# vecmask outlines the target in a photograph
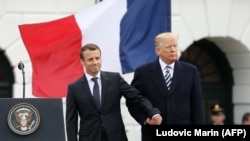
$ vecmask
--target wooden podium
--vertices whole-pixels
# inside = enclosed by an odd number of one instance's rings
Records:
[[[0,140],[7,141],[66,141],[65,126],[64,122],[63,105],[61,98],[0,98]]]

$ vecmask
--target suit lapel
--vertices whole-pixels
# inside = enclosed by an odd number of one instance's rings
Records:
[[[89,88],[89,84],[88,83],[85,75],[84,75],[81,82],[82,84],[81,85],[83,88],[84,93],[87,97],[88,98],[92,98],[92,96],[91,92]]]
[[[106,91],[109,83],[108,82],[109,79],[107,75],[101,71],[101,82],[102,88],[101,92],[102,90],[101,95],[102,95],[101,98],[101,106],[103,109],[105,101],[107,92]]]
[[[162,73],[160,65],[158,59],[152,64],[152,66],[150,71],[151,75],[150,73],[152,79],[155,84],[159,89],[160,90],[161,90],[163,95],[167,96],[168,90],[167,92],[167,88],[165,84],[163,73]]]
[[[175,62],[174,70],[173,79],[171,85],[170,94],[169,92],[170,95],[174,93],[173,92],[176,87],[181,80],[182,76],[183,78],[184,72],[183,68],[180,62],[178,61]]]

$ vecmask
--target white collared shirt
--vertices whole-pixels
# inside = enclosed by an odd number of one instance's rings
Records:
[[[171,64],[167,64],[162,61],[160,57],[159,60],[159,62],[161,67],[162,73],[163,71],[163,76],[165,76],[166,72],[166,68],[167,70],[166,66],[167,66],[171,67],[169,69],[171,77],[172,78],[173,77],[174,69],[175,62]]]

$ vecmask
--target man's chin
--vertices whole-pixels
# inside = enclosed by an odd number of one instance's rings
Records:
[[[100,70],[101,69],[97,69],[93,70],[94,73],[97,74]]]
[[[173,58],[172,61],[173,62],[177,61],[177,58]]]

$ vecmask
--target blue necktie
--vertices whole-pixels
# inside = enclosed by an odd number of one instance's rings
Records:
[[[99,86],[97,80],[99,78],[96,77],[91,79],[93,80],[91,81],[94,81],[93,93],[93,97],[95,101],[98,108],[100,108],[101,107],[100,98]]]
[[[168,90],[170,90],[170,86],[172,78],[171,79],[170,68],[171,70],[170,66],[166,66],[166,72],[164,77],[166,84]]]

